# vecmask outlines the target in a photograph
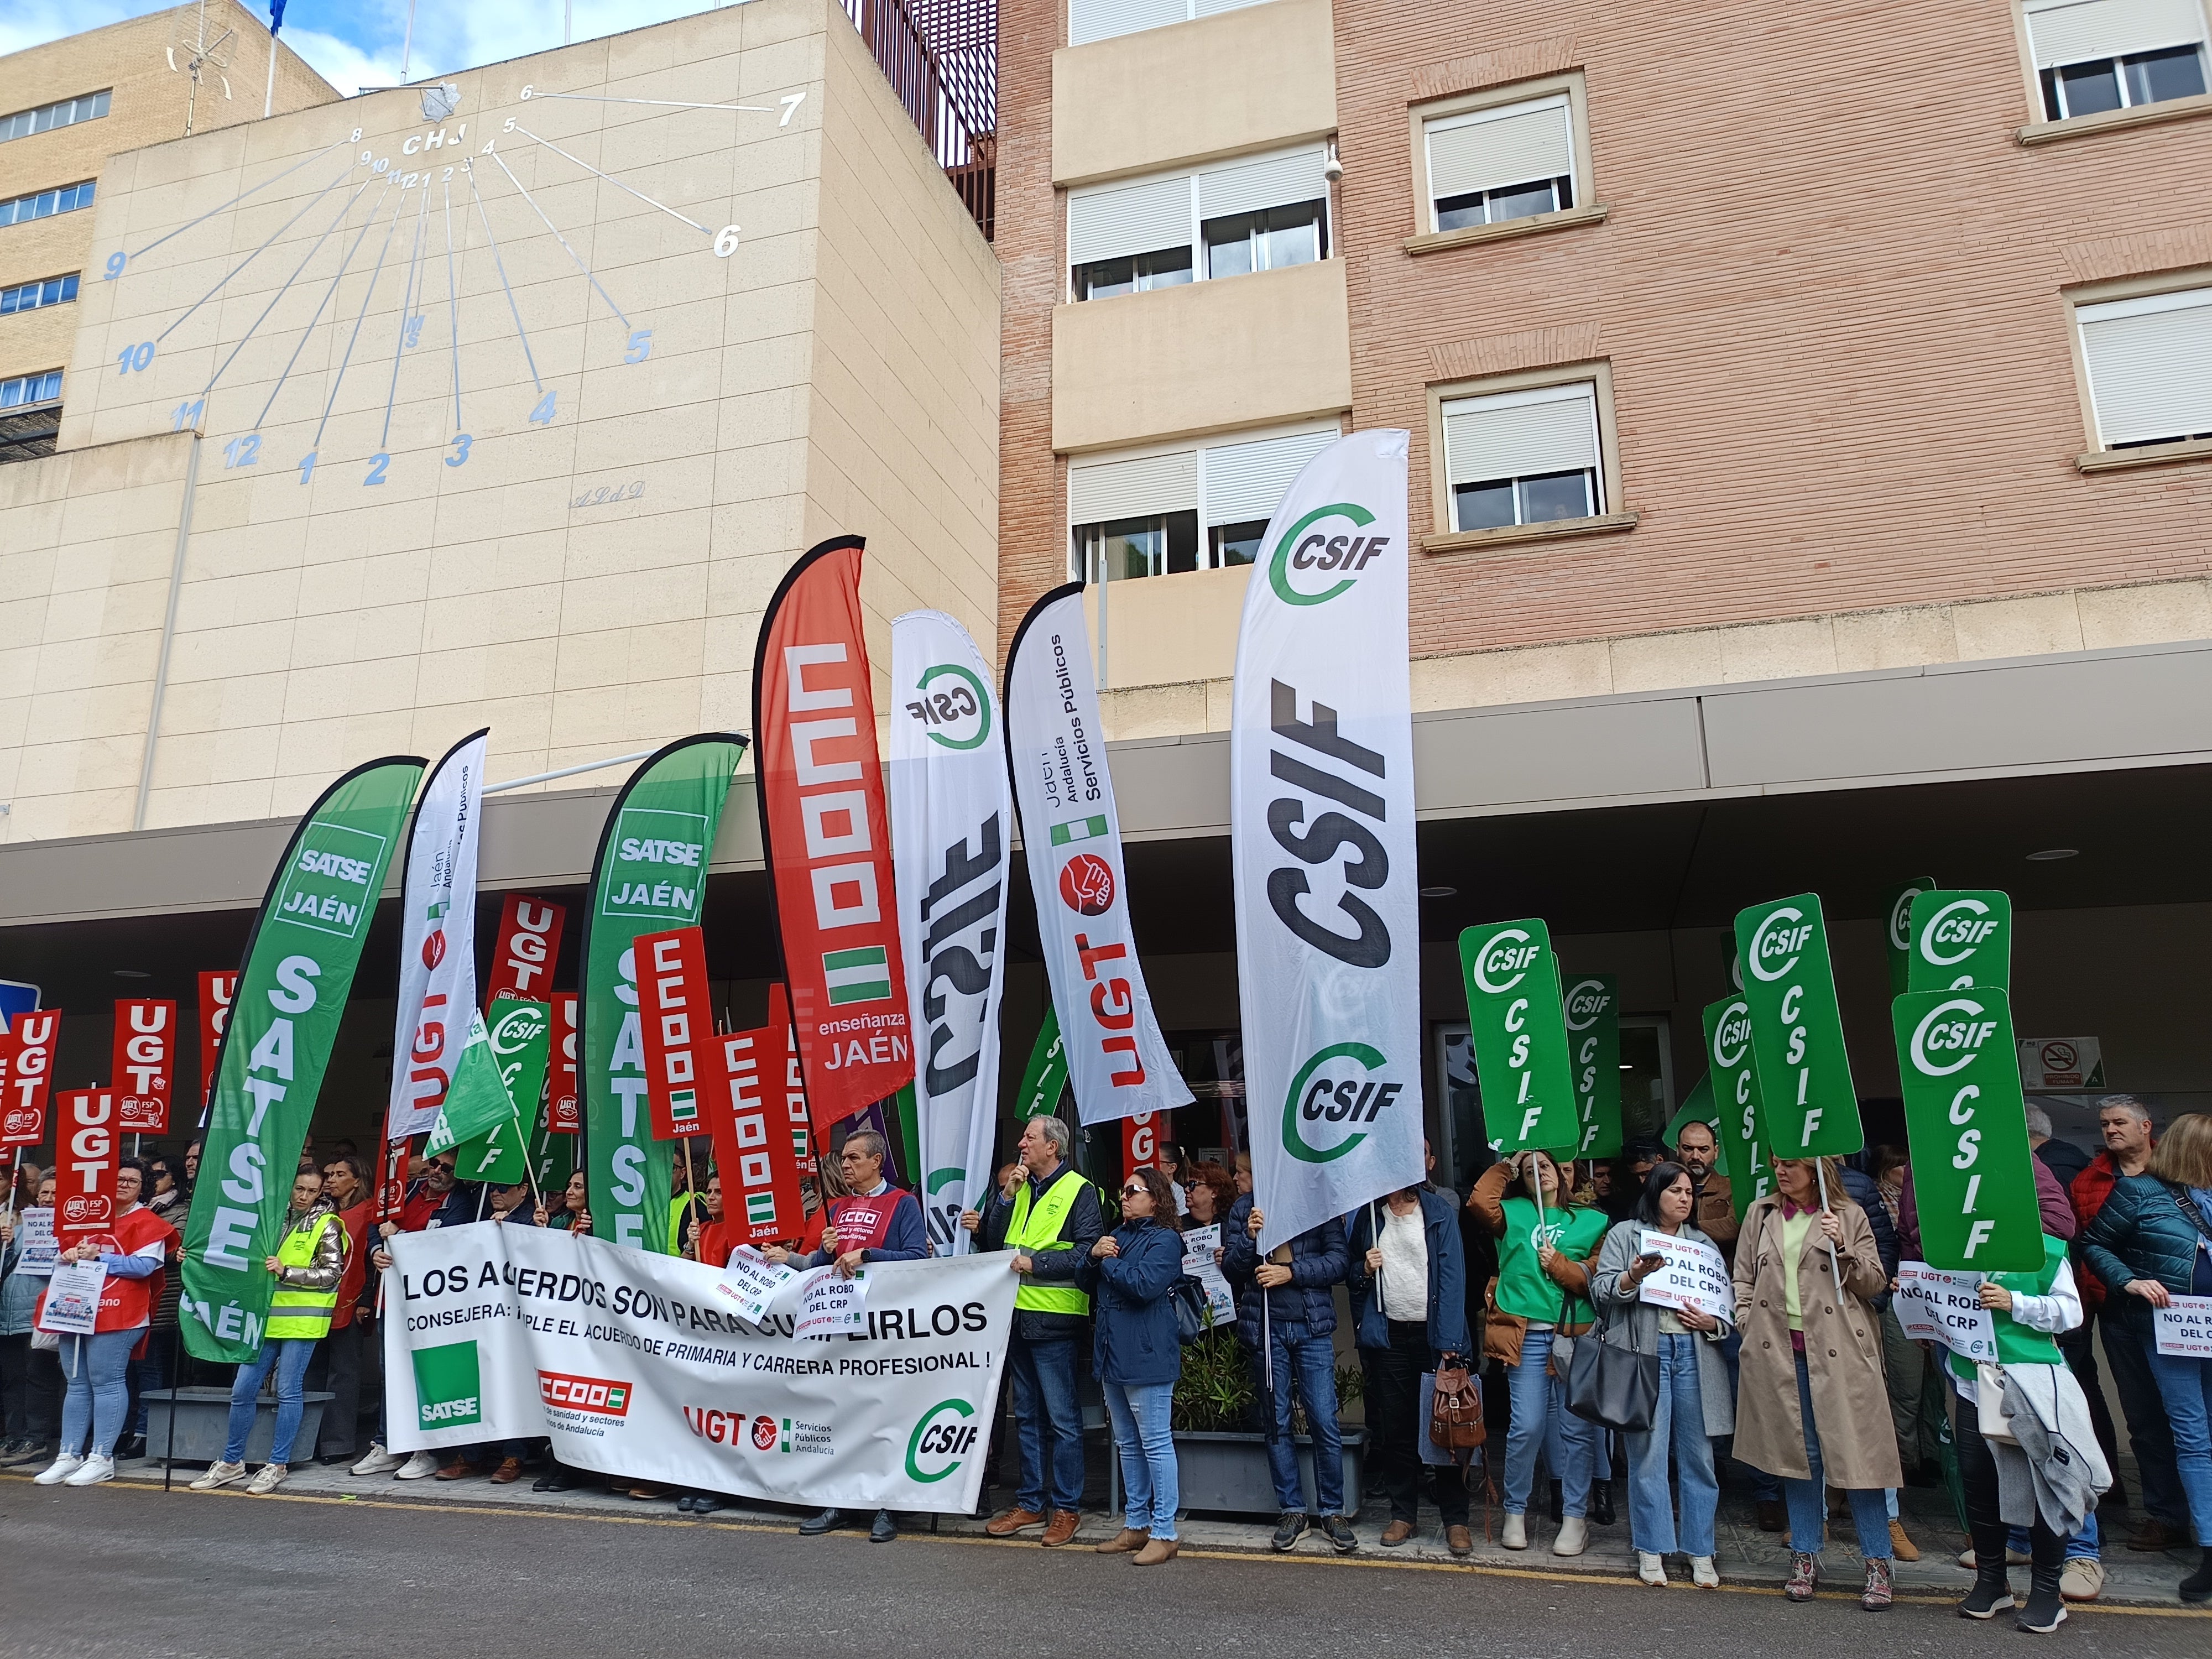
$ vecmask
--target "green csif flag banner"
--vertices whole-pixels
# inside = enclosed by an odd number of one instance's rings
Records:
[[[1070,1077],[1055,1007],[1048,1003],[1042,1023],[1035,1039],[1016,1101],[1018,1119],[1024,1121],[1034,1116],[1055,1115]]]
[[[1589,975],[1569,978],[1564,994],[1564,1018],[1572,1052],[1573,1079],[1580,1129],[1577,1158],[1607,1158],[1620,1155],[1623,1146],[1622,1103],[1620,1082],[1620,1036],[1618,981],[1613,975]]]
[[[204,1362],[243,1363],[258,1353],[275,1283],[262,1264],[279,1243],[295,1168],[387,871],[426,762],[415,756],[373,761],[339,777],[301,820],[275,872],[249,940],[216,1066],[201,1170],[185,1230],[179,1324],[187,1349]]]
[[[1712,1130],[1717,1141],[1720,1133],[1720,1115],[1714,1093],[1711,1076],[1709,1073],[1694,1085],[1668,1123],[1662,1135],[1663,1143],[1669,1148],[1678,1146],[1682,1129],[1692,1122],[1704,1122]]]
[[[1771,1189],[1771,1174],[1765,1154],[1758,1076],[1752,1045],[1747,1000],[1740,994],[1705,1006],[1702,1018],[1711,1097],[1720,1121],[1719,1133],[1735,1216],[1740,1222],[1752,1203]]]
[[[1460,934],[1459,944],[1486,1131],[1492,1146],[1502,1157],[1534,1148],[1571,1156],[1582,1138],[1557,962],[1543,921],[1528,919],[1470,927]]]
[[[1773,1157],[1790,1158],[1844,1155],[1860,1150],[1863,1141],[1820,898],[1807,893],[1740,910],[1735,922],[1759,1083],[1765,1144]]]
[[[497,1066],[502,1110],[483,1134],[467,1139],[461,1146],[456,1167],[460,1178],[509,1186],[529,1179],[533,1145],[527,1132],[539,1123],[550,1042],[550,1007],[546,1003],[526,999],[500,998],[490,1005],[486,1050]],[[450,1093],[441,1124],[453,1109]]]
[[[593,868],[590,903],[584,918],[580,1078],[588,1200],[595,1236],[637,1249],[668,1253],[669,1146],[653,1139],[632,943],[637,935],[696,925],[702,909],[707,868],[730,784],[747,740],[732,732],[685,738],[664,747],[640,767],[617,796],[606,820]]]
[[[452,1081],[426,1141],[425,1152],[433,1154],[463,1143],[474,1141],[507,1124],[514,1116],[514,1108],[494,1054],[490,1035],[481,1015],[471,1008],[464,1045],[454,1061]],[[477,1179],[461,1170],[462,1178]]]
[[[1907,993],[1893,1003],[1893,1018],[1924,1259],[1931,1267],[1954,1271],[2034,1271],[2045,1262],[2045,1249],[2009,999],[2002,988],[1970,988]]]
[[[1925,890],[1916,896],[1911,905],[1911,954],[1906,989],[1912,992],[1973,988],[2009,989],[2012,908],[2008,896],[2002,891]]]
[[[1934,890],[1937,884],[1932,877],[1914,877],[1889,890],[1884,906],[1884,939],[1892,997],[1901,994],[1910,988],[1909,966],[1911,951],[1911,915],[1913,902],[1920,894]]]

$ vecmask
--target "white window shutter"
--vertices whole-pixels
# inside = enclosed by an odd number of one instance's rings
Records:
[[[1455,485],[1598,467],[1598,441],[1594,386],[1587,381],[1524,392],[1449,402],[1443,406],[1448,479]]]
[[[1073,46],[1186,21],[1189,15],[1188,0],[1069,0],[1069,40]]]
[[[2212,288],[2081,307],[2077,312],[2100,440],[2106,447],[2212,433]]]
[[[2046,0],[2046,4],[2029,4],[2026,14],[2036,66],[2039,69],[2203,42],[2208,33],[2203,0]]]
[[[1068,242],[1070,266],[1192,245],[1192,180],[1188,174],[1072,191],[1068,199]]]
[[[1572,149],[1567,100],[1563,97],[1462,116],[1439,118],[1426,124],[1431,197],[1439,199],[1572,173]]]
[[[1207,169],[1198,175],[1199,215],[1202,221],[1324,198],[1328,191],[1322,171],[1326,151],[1318,145],[1291,153]]]
[[[1134,459],[1072,463],[1068,487],[1070,526],[1195,509],[1197,503],[1196,451],[1183,450]]]
[[[1194,15],[1202,17],[1246,8],[1256,4],[1264,3],[1266,0],[1194,0]]]
[[[1296,477],[1312,459],[1337,441],[1338,432],[1331,429],[1240,443],[1210,446],[1205,451],[1205,526],[1209,526],[1269,519]]]

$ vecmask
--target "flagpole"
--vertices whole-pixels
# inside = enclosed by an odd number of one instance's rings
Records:
[[[273,22],[270,36],[270,43],[264,98],[264,118],[267,118],[273,113],[273,86],[277,58],[277,40],[276,26]]]
[[[1831,1214],[1830,1203],[1825,1183],[1825,1159],[1814,1158],[1816,1178],[1819,1188],[1821,1208],[1824,1218]],[[1843,1293],[1840,1270],[1834,1243],[1823,1236],[1839,1297]]]
[[[416,9],[416,0],[409,0],[405,32],[403,43],[403,56],[400,73],[403,85],[408,81],[411,52],[411,37]]]

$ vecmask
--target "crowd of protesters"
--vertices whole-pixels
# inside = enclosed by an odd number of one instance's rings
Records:
[[[2039,1271],[1990,1274],[1978,1293],[1996,1331],[1997,1364],[1979,1366],[1905,1337],[1892,1301],[1899,1264],[1920,1250],[1910,1166],[1903,1147],[1881,1144],[1848,1161],[1776,1160],[1772,1190],[1739,1214],[1707,1123],[1599,1165],[1526,1152],[1486,1170],[1464,1202],[1431,1179],[1267,1250],[1247,1158],[1193,1166],[1173,1147],[1108,1195],[1074,1169],[1069,1128],[1056,1117],[1030,1119],[988,1204],[960,1218],[975,1250],[1003,1253],[1019,1279],[1006,1369],[1017,1443],[1012,1504],[988,1519],[989,1534],[1070,1544],[1086,1478],[1079,1376],[1086,1360],[1102,1390],[1125,1498],[1121,1529],[1095,1549],[1151,1566],[1174,1559],[1182,1493],[1172,1427],[1183,1352],[1177,1299],[1194,1302],[1182,1231],[1219,1224],[1216,1264],[1232,1289],[1280,1516],[1269,1542],[1288,1552],[1310,1533],[1340,1554],[1359,1548],[1345,1487],[1336,1363],[1340,1285],[1363,1368],[1372,1493],[1387,1500],[1386,1549],[1418,1537],[1425,1464],[1447,1550],[1469,1555],[1474,1492],[1500,1499],[1505,1548],[1529,1549],[1546,1473],[1553,1556],[1577,1556],[1613,1515],[1616,1435],[1569,1407],[1568,1355],[1587,1340],[1657,1357],[1658,1393],[1648,1428],[1617,1437],[1638,1579],[1665,1585],[1668,1557],[1686,1557],[1695,1586],[1718,1587],[1715,1540],[1722,1472],[1731,1459],[1751,1475],[1760,1528],[1789,1534],[1790,1600],[1814,1595],[1830,1523],[1847,1522],[1863,1564],[1863,1606],[1888,1607],[1893,1558],[1918,1559],[1896,1508],[1900,1486],[1936,1485],[1953,1448],[1976,1577],[1958,1613],[2046,1632],[2103,1589],[2101,1514],[2129,1504],[2098,1353],[2118,1395],[2140,1480],[2132,1551],[2198,1550],[2180,1599],[2212,1601],[2212,1361],[2160,1352],[2153,1315],[2176,1296],[2212,1296],[2212,1116],[2183,1115],[2158,1137],[2148,1109],[2124,1094],[2101,1101],[2096,1153],[2055,1139],[2041,1109],[2028,1109],[2046,1257]],[[459,1182],[450,1152],[416,1164],[395,1219],[374,1225],[371,1182],[350,1145],[301,1158],[281,1241],[263,1265],[276,1281],[260,1353],[231,1374],[228,1444],[196,1488],[243,1483],[265,1383],[276,1395],[272,1440],[246,1490],[275,1492],[298,1458],[347,1463],[355,1475],[510,1483],[542,1462],[535,1491],[563,1492],[586,1479],[528,1441],[396,1455],[378,1407],[374,1441],[356,1456],[365,1400],[382,1396],[373,1317],[392,1234],[479,1221],[589,1231],[586,1183],[580,1173],[557,1191]],[[92,1486],[144,1449],[146,1401],[175,1355],[176,1259],[199,1152],[122,1163],[114,1228],[58,1253],[108,1268],[94,1335],[52,1338],[33,1329],[44,1281],[23,1269],[18,1206],[52,1202],[53,1181],[28,1170],[0,1223],[0,1459],[46,1461],[40,1484]],[[886,1179],[884,1138],[860,1131],[807,1182],[807,1236],[768,1249],[770,1259],[840,1270],[931,1253],[919,1205]],[[1644,1301],[1655,1231],[1719,1251],[1735,1279],[1735,1318]],[[1495,1475],[1431,1447],[1427,1392],[1484,1377],[1485,1413],[1502,1431]],[[671,1249],[718,1264],[735,1248],[713,1170],[694,1192],[680,1164],[669,1215]],[[896,1537],[896,1518],[825,1510],[801,1522],[806,1534],[863,1522],[879,1542]],[[615,1489],[711,1514],[721,1496],[615,1480]],[[297,1444],[309,1390],[330,1394],[315,1447]],[[1299,1439],[1310,1446],[1311,1501],[1300,1466]],[[2024,1605],[2007,1573],[2029,1568]]]

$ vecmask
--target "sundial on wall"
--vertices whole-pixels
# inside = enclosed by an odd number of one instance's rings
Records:
[[[140,154],[136,177],[106,191],[94,261],[106,313],[104,358],[95,368],[82,340],[70,409],[92,416],[82,441],[198,428],[224,473],[290,477],[323,507],[349,505],[327,493],[411,483],[408,494],[439,494],[435,469],[457,473],[501,438],[670,402],[643,389],[657,357],[717,349],[745,232],[738,222],[748,143],[791,128],[808,92],[701,98],[732,82],[734,58],[600,79],[605,56],[580,47],[422,88],[403,88]],[[219,179],[189,171],[224,142],[246,147]],[[560,474],[600,464],[586,446]]]

